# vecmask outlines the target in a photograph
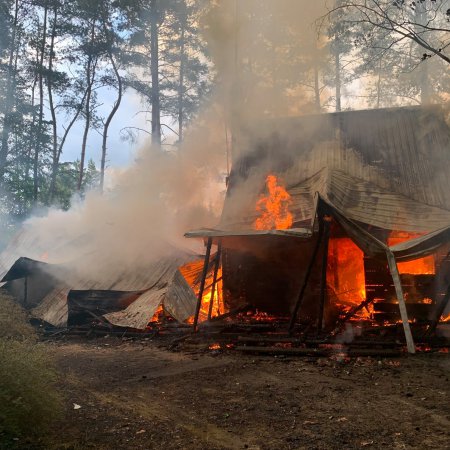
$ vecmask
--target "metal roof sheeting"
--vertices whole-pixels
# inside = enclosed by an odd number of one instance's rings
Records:
[[[253,143],[253,148],[233,166],[220,227],[223,231],[250,230],[256,217],[255,205],[265,185],[265,177],[270,173],[276,174],[288,189],[293,201],[290,209],[294,216],[294,222],[311,227],[316,209],[314,199],[317,193],[334,204],[347,217],[366,224],[388,229],[422,232],[428,232],[450,225],[450,178],[447,173],[450,166],[450,130],[445,121],[445,115],[440,108],[409,107],[378,110],[355,111],[287,119],[272,126],[272,131]]]

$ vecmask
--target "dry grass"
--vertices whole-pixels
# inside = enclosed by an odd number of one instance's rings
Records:
[[[0,448],[12,448],[22,442],[25,437],[32,439],[43,435],[47,427],[57,415],[60,410],[60,400],[54,386],[57,377],[52,365],[50,357],[43,346],[37,343],[37,338],[33,329],[28,323],[26,314],[7,294],[0,292],[0,440]],[[19,441],[13,440],[20,437]]]

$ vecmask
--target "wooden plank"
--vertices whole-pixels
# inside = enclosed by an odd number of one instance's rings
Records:
[[[302,286],[299,293],[291,318],[289,326],[289,331],[292,332],[298,315],[298,312],[303,301],[304,296],[309,279],[320,247],[323,235],[323,225],[322,220],[320,220],[318,238],[306,272],[305,275]]]
[[[194,318],[193,328],[194,332],[198,332],[198,322],[204,290],[205,286],[206,278],[208,270],[210,256],[212,243],[212,239],[210,236],[207,241],[207,248],[206,252],[204,266],[201,281],[200,288],[197,301],[196,310]]]

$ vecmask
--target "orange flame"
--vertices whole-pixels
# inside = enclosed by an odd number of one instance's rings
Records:
[[[202,270],[204,262],[200,260],[183,265],[178,269],[194,292],[195,296],[198,296],[200,289],[200,280],[199,275]],[[211,312],[211,317],[216,317],[227,312],[223,298],[223,288],[222,267],[219,267],[217,274],[217,278],[214,293],[214,297]],[[213,289],[214,274],[212,269],[208,274],[205,281],[205,287],[201,303],[201,307],[199,317],[200,322],[206,321],[208,318]],[[186,320],[187,324],[192,324],[195,318],[191,317]]]
[[[293,215],[289,212],[289,207],[292,202],[291,197],[284,187],[278,184],[279,182],[275,175],[268,175],[266,179],[266,185],[268,193],[268,196],[262,196],[258,201],[256,205],[256,211],[260,213],[260,217],[255,220],[254,227],[257,230],[287,229],[291,227],[293,222]]]
[[[336,297],[336,302],[341,309],[345,312],[349,311],[352,307],[360,305],[366,299],[366,293],[364,263],[364,254],[354,242],[349,238],[330,238],[329,245],[327,275],[327,279],[328,283]],[[370,306],[359,311],[355,317],[359,319],[370,319],[372,306]]]
[[[426,257],[406,262],[402,262],[398,263],[398,269],[400,274],[423,275],[428,274],[432,275],[436,273],[435,261],[433,256],[428,256]],[[419,237],[422,234],[416,234],[404,232],[397,232],[393,231],[389,237],[387,242],[389,246],[393,246],[400,243]]]

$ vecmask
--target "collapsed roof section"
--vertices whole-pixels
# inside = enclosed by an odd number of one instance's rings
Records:
[[[19,258],[6,273],[1,281],[9,284],[15,283],[16,295],[25,307],[29,306],[32,316],[55,326],[67,326],[70,313],[79,314],[81,309],[94,317],[99,316],[118,326],[140,329],[144,329],[159,307],[163,305],[166,312],[181,323],[194,315],[196,298],[194,293],[179,272],[179,267],[197,257],[183,252],[177,252],[141,268],[141,270],[122,268],[115,272],[110,272],[100,280],[81,278],[72,273],[69,266],[52,264],[25,258]],[[45,292],[34,295],[36,299],[31,304],[22,298],[33,295],[30,281],[39,272],[39,284],[46,287]]]

